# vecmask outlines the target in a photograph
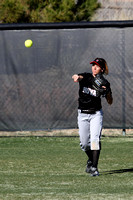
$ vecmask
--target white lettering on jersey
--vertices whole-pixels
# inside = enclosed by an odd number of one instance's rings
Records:
[[[83,91],[82,92],[86,94],[90,94],[92,96],[96,96],[96,90],[90,88],[84,87],[83,86]]]

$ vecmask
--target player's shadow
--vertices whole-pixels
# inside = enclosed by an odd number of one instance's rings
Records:
[[[103,175],[116,174],[129,172],[133,173],[133,168],[128,168],[130,169],[121,169],[117,170],[105,171],[101,173]]]

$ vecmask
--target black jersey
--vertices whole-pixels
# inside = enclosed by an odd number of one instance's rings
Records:
[[[96,89],[95,91],[92,87],[92,81],[94,78],[92,74],[90,73],[81,73],[83,74],[78,74],[83,76],[83,78],[80,82],[79,80],[79,98],[78,100],[79,104],[78,109],[80,109],[84,112],[89,113],[94,113],[102,108],[101,102],[101,98],[100,97],[96,97]]]

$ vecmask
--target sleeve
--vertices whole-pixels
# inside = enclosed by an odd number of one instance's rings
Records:
[[[91,77],[91,74],[86,72],[82,73],[77,74],[83,76],[83,78],[86,78],[84,79],[89,78]]]

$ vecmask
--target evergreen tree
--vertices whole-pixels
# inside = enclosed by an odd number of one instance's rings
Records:
[[[90,21],[92,16],[96,9],[100,6],[97,0],[1,0],[0,5],[0,22],[3,23],[26,23],[47,22],[69,22],[86,21]]]

